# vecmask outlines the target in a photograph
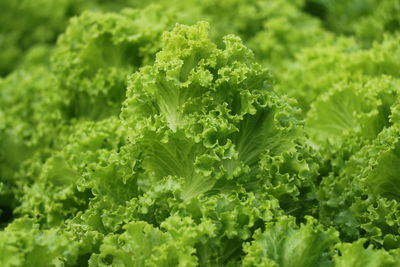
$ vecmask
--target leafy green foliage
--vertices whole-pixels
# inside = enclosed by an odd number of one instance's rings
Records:
[[[7,266],[285,266],[400,266],[400,87],[399,10],[398,1],[264,0],[169,0],[138,1],[134,0],[100,1],[63,0],[59,1],[4,0],[0,4],[0,229],[0,266]]]
[[[65,33],[60,38],[52,56],[52,66],[60,82],[61,89],[68,93],[67,97],[69,101],[67,110],[69,117],[82,117],[94,120],[98,120],[119,113],[121,103],[125,97],[126,80],[127,76],[141,66],[152,62],[155,54],[159,49],[161,32],[166,30],[170,20],[167,14],[161,15],[162,10],[158,7],[150,7],[143,10],[125,9],[120,14],[112,13],[84,12],[81,16],[72,19]]]
[[[317,221],[311,217],[307,217],[307,224],[304,224],[299,227],[295,224],[294,218],[286,217],[282,217],[275,223],[268,223],[264,232],[256,231],[253,242],[245,247],[247,254],[244,260],[244,266],[325,266],[330,265],[329,258],[333,251],[330,251],[332,245],[338,242],[337,232],[332,228],[328,230],[324,230],[321,225],[317,225]]]
[[[340,256],[336,256],[335,259],[336,266],[349,266],[349,264],[352,266],[398,266],[398,257],[399,251],[397,250],[392,253],[389,253],[383,250],[374,250],[372,246],[368,246],[365,250],[363,244],[366,240],[361,239],[353,244],[348,244],[346,243],[337,245],[341,254]]]

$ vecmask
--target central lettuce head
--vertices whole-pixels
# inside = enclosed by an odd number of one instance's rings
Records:
[[[126,101],[124,102],[121,116],[123,123],[127,128],[129,143],[126,148],[132,160],[140,165],[137,174],[139,190],[145,191],[168,177],[182,181],[182,199],[187,200],[203,194],[208,195],[240,189],[251,192],[260,190],[279,199],[284,206],[286,202],[301,198],[312,201],[312,186],[317,170],[317,165],[313,152],[306,143],[298,110],[292,106],[293,101],[285,97],[279,96],[271,89],[273,84],[269,72],[254,61],[253,53],[243,45],[238,37],[227,35],[223,40],[224,48],[218,48],[208,37],[208,23],[201,22],[192,27],[179,25],[163,36],[163,48],[157,55],[154,65],[144,67],[130,77]]]

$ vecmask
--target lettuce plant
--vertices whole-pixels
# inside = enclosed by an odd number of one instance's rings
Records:
[[[66,0],[56,4],[41,0],[41,6],[27,0],[14,2],[7,0],[0,3],[0,22],[5,25],[0,31],[0,179],[0,266],[167,266],[372,266],[400,266],[400,54],[395,1],[368,1],[361,7],[359,1],[299,0],[150,1],[120,0],[114,2]],[[12,17],[18,15],[23,19],[12,24]]]

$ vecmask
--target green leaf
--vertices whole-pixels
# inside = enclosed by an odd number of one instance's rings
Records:
[[[360,266],[375,267],[384,267],[399,266],[399,260],[398,255],[392,254],[384,250],[374,249],[372,245],[370,245],[366,248],[364,248],[365,239],[361,239],[356,242],[351,244],[345,243],[338,244],[337,247],[339,250],[340,254],[334,257],[335,266],[352,266],[356,267]]]
[[[250,243],[245,244],[244,249],[247,254],[243,261],[244,266],[332,266],[330,258],[333,254],[332,247],[338,240],[338,234],[333,228],[325,230],[323,226],[318,224],[316,220],[311,217],[307,217],[307,223],[298,227],[295,222],[294,218],[290,217],[282,217],[275,223],[267,223],[264,231],[257,230],[254,235],[254,240]]]

